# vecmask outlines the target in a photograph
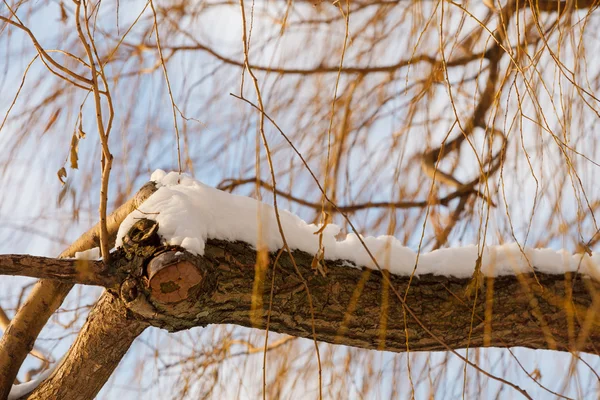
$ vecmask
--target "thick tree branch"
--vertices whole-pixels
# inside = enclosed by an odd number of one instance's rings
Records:
[[[58,259],[26,255],[0,255],[0,275],[24,276],[73,283],[109,287],[116,284],[120,281],[117,276],[111,274],[103,261],[71,259]]]
[[[203,257],[194,256],[179,249],[154,247],[158,239],[155,222],[140,220],[130,232],[125,252],[137,251],[146,260],[130,267],[130,271],[140,271],[141,277],[134,276],[121,287],[122,297],[129,308],[154,325],[171,330],[186,329],[195,326],[228,323],[251,327],[264,328],[270,303],[271,281],[274,285],[270,319],[270,330],[295,336],[311,337],[314,322],[319,340],[364,348],[404,352],[408,341],[411,350],[431,351],[475,347],[508,347],[517,346],[568,351],[577,350],[600,354],[594,343],[600,340],[600,316],[596,313],[600,283],[588,277],[570,274],[564,275],[536,274],[477,279],[479,286],[474,285],[475,280],[429,275],[417,277],[390,275],[388,283],[394,286],[396,293],[407,293],[405,303],[412,311],[406,330],[402,301],[395,297],[392,290],[384,290],[386,280],[380,271],[348,267],[347,260],[319,261],[321,268],[314,269],[315,256],[299,251],[292,252],[301,277],[288,257],[281,257],[274,268],[275,252],[270,255],[271,265],[262,282],[255,282],[256,250],[246,243],[208,240]],[[315,316],[312,322],[303,281],[308,284],[313,301]],[[576,326],[574,335],[568,326]],[[383,299],[383,293],[389,293],[389,298]],[[476,296],[477,289],[484,292]],[[379,324],[386,320],[385,328]]]
[[[600,319],[597,313],[599,283],[588,278],[536,273],[536,278],[526,275],[487,279],[481,289],[484,293],[474,297],[473,280],[429,275],[414,278],[408,290],[410,277],[390,275],[390,281],[400,294],[407,292],[406,303],[425,326],[452,349],[472,347],[523,347],[569,351],[576,350],[600,354],[595,345],[600,339]],[[444,346],[426,332],[414,318],[409,317],[406,331],[402,307],[391,290],[383,291],[384,281],[382,272],[348,267],[344,260],[324,262],[325,276],[311,268],[314,256],[295,250],[295,260],[310,289],[315,311],[315,323],[318,340],[370,349],[383,349],[396,352],[406,352],[407,334],[410,351],[425,351],[446,350]],[[182,318],[183,326],[230,323],[250,327],[265,328],[273,266],[269,270],[262,285],[262,317],[258,326],[253,325],[254,318],[251,314],[256,254],[247,244],[208,241],[204,258],[197,262],[204,279],[194,298],[198,312],[196,321]],[[282,257],[275,271],[272,309],[270,319],[270,330],[301,337],[311,337],[311,319],[302,282],[289,261]],[[383,307],[383,293],[389,293],[388,308]],[[569,322],[576,326],[574,338],[569,335]],[[489,303],[484,295],[488,290],[492,291]],[[381,325],[383,312],[386,323],[385,331]],[[487,307],[490,317],[486,320]]]
[[[292,252],[300,275],[287,257],[280,257],[277,266],[272,266],[277,254],[270,254],[268,272],[256,283],[256,250],[246,243],[208,240],[203,257],[193,255],[177,247],[161,246],[155,222],[140,219],[132,228],[124,241],[124,248],[114,254],[113,263],[128,261],[129,274],[117,291],[107,291],[98,302],[72,348],[54,374],[34,392],[31,398],[92,399],[106,381],[134,339],[148,324],[173,331],[211,324],[231,324],[264,329],[269,318],[269,330],[294,336],[312,338],[314,325],[317,340],[367,349],[398,352],[413,351],[431,351],[479,347],[524,347],[600,354],[595,344],[600,338],[600,317],[597,312],[600,283],[590,278],[571,274],[563,275],[538,274],[487,278],[477,287],[474,280],[430,275],[414,277],[391,275],[368,269],[354,268],[345,260],[320,261],[320,269],[314,269],[314,256],[300,251]],[[393,285],[397,293],[407,294],[403,302],[396,298],[387,285]],[[313,311],[308,305],[305,281],[312,296]],[[406,322],[402,304],[410,308]],[[101,368],[101,373],[89,374],[95,368]]]
[[[51,376],[42,383],[28,398],[33,399],[93,399],[103,386],[126,353],[135,338],[141,334],[148,324],[144,322],[131,318],[131,314],[124,308],[120,299],[106,291],[90,313],[80,333],[64,359]]]
[[[44,279],[40,279],[33,288],[27,299],[17,313],[0,339],[0,399],[6,398],[25,358],[32,348],[38,335],[56,309],[60,306],[74,284]],[[114,246],[117,231],[124,218],[135,209],[157,189],[153,183],[148,183],[141,188],[135,196],[112,213],[107,219],[107,226],[109,233],[109,246]],[[100,231],[100,223],[95,226],[85,233],[67,249],[60,254],[59,258],[74,257],[76,252],[88,250],[99,245]]]

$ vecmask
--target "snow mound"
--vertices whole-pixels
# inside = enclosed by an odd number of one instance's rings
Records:
[[[157,184],[158,190],[144,202],[140,208],[129,215],[120,226],[116,246],[121,246],[123,237],[138,219],[147,218],[159,222],[159,232],[165,243],[182,246],[194,254],[203,255],[206,239],[217,239],[229,241],[243,241],[257,248],[267,248],[270,252],[280,249],[283,245],[273,207],[251,198],[227,193],[206,185],[184,174],[156,170],[150,178]],[[496,246],[486,246],[483,250],[474,245],[457,248],[443,249],[419,255],[415,274],[434,274],[464,278],[472,276],[479,254],[482,254],[481,271],[487,276],[497,276],[536,271],[553,274],[575,271],[598,277],[600,255],[571,254],[564,250],[521,248],[515,243]],[[396,275],[410,275],[416,267],[417,253],[391,236],[361,237],[380,265]],[[351,233],[342,241],[335,239],[341,229],[337,225],[328,224],[323,232],[324,259],[350,261],[356,265],[376,269],[376,266],[356,235]],[[297,249],[314,255],[319,249],[318,225],[308,224],[297,216],[285,210],[280,210],[279,215],[286,240],[291,249]]]

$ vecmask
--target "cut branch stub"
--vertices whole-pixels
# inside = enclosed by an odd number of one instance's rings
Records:
[[[164,303],[174,303],[190,298],[190,289],[202,282],[202,275],[194,264],[185,258],[183,252],[172,250],[160,254],[152,259],[148,265],[147,272],[151,295],[154,300]]]
[[[161,245],[161,240],[158,234],[158,222],[147,219],[140,219],[130,229],[124,239],[124,247],[129,259],[141,258],[146,271],[139,270],[137,274],[133,273],[133,278],[145,275],[144,283],[152,301],[167,304],[175,303],[187,299],[192,288],[202,282],[203,275],[182,248],[165,245]],[[131,287],[133,280],[121,290],[126,302],[135,297]]]
[[[209,276],[206,272],[212,269],[210,261],[192,254],[177,246],[161,244],[157,222],[146,219],[140,219],[129,230],[123,241],[123,249],[121,255],[128,266],[129,275],[120,286],[120,297],[126,307],[140,318],[154,326],[173,331],[184,329],[197,325],[194,317],[199,311],[200,304],[197,299]],[[116,263],[120,256],[115,256]]]

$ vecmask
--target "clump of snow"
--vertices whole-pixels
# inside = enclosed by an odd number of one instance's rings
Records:
[[[75,253],[75,259],[88,260],[99,260],[101,255],[99,247],[94,247],[94,248],[84,251]]]
[[[59,363],[55,363],[52,368],[48,369],[40,374],[38,377],[28,382],[23,383],[15,385],[12,385],[11,389],[7,398],[7,400],[15,400],[20,398],[30,393],[37,388],[41,382],[50,376],[58,364]]]
[[[273,207],[250,198],[227,193],[206,185],[184,174],[156,170],[150,179],[156,182],[158,190],[144,202],[140,208],[129,215],[120,226],[117,238],[117,246],[121,246],[123,237],[139,218],[148,218],[158,222],[160,235],[167,244],[182,246],[192,253],[203,255],[207,238],[231,241],[243,241],[257,248],[264,247],[271,251],[279,250],[283,245]],[[591,257],[586,254],[573,255],[563,250],[521,248],[516,244],[486,246],[482,252],[481,271],[487,276],[497,276],[536,271],[554,274],[575,271],[598,277],[600,256],[596,254]],[[474,245],[458,248],[443,249],[419,255],[415,274],[434,274],[465,278],[472,276],[481,249]],[[413,273],[418,254],[391,236],[361,237],[380,265],[394,274],[407,275]],[[341,228],[330,223],[323,231],[324,258],[331,260],[347,260],[357,265],[375,269],[376,266],[356,235],[351,233],[342,241],[335,239]],[[321,227],[309,224],[287,211],[281,209],[279,213],[286,240],[290,248],[316,254],[319,249],[319,237],[315,233]]]

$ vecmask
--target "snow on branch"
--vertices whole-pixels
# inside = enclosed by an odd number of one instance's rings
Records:
[[[197,255],[204,255],[206,240],[211,239],[246,242],[255,248],[266,248],[270,251],[279,250],[283,245],[273,207],[250,198],[227,193],[208,186],[184,174],[156,170],[150,179],[157,184],[158,190],[123,221],[117,236],[117,246],[121,246],[123,237],[137,220],[145,218],[157,221],[159,225],[159,233],[166,244],[178,245]],[[551,274],[561,274],[575,271],[598,278],[599,274],[600,255],[572,254],[564,250],[524,248],[515,243],[481,248],[475,245],[439,250],[418,255],[411,249],[404,246],[393,236],[361,237],[365,244],[378,261],[379,266],[397,275],[430,274],[464,278],[472,276],[477,260],[481,254],[481,273],[490,277],[536,272]],[[343,241],[335,239],[341,230],[338,225],[328,224],[323,231],[324,260],[346,260],[356,265],[376,269],[375,265],[356,234],[350,232]],[[280,211],[280,218],[284,233],[290,248],[313,254],[319,253],[319,238],[316,233],[322,227],[308,223],[288,211]]]

